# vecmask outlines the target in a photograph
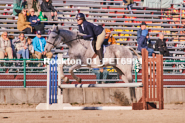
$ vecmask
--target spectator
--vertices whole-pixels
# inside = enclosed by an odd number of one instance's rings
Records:
[[[38,59],[41,59],[42,55],[48,57],[46,58],[51,58],[53,54],[50,52],[48,52],[44,51],[44,50],[46,43],[46,42],[45,38],[41,37],[41,31],[38,30],[36,36],[33,40],[33,45],[36,56],[37,54]]]
[[[149,53],[148,52],[149,57],[150,55],[151,57],[154,50],[152,48],[148,48],[147,43],[148,40],[149,44],[151,44],[151,41],[149,37],[148,36],[148,30],[146,30],[146,23],[144,22],[141,23],[141,27],[137,32],[137,37],[138,49],[140,52],[142,48],[146,48],[147,49]]]
[[[13,13],[16,17],[17,16],[20,14],[18,13],[22,13],[21,12],[24,7],[22,4],[22,0],[14,0],[13,7]]]
[[[32,24],[31,23],[27,21],[27,16],[25,8],[24,10],[23,8],[22,13],[19,14],[19,17],[17,23],[17,29],[20,31],[24,31],[26,35],[27,34],[31,34],[32,32],[32,27],[28,24]]]
[[[15,43],[15,48],[17,52],[17,57],[19,60],[21,55],[22,55],[23,59],[29,59],[29,54],[28,45],[26,41],[26,39],[24,33],[20,33],[19,37],[13,40],[14,45]]]
[[[12,35],[8,35],[9,40],[10,39],[12,51],[13,51],[13,58],[14,58],[18,57],[16,55],[15,45],[13,44],[13,40],[16,38]]]
[[[123,0],[123,4],[122,2],[123,5],[127,5],[127,9],[130,10],[130,14],[133,14],[132,9],[133,3],[134,5],[134,0]]]
[[[105,29],[106,34],[105,39],[103,43],[105,45],[111,44],[109,45],[113,44],[116,44],[115,38],[111,35],[111,31],[109,29]]]
[[[11,47],[11,43],[9,39],[8,38],[8,33],[7,32],[3,32],[0,38],[0,59],[4,59],[5,56],[8,56],[9,59],[13,59],[12,48]]]
[[[27,1],[25,0],[23,0],[22,5],[24,9],[27,9]]]
[[[40,2],[37,0],[27,0],[27,8],[29,11],[32,7],[33,8],[35,12],[34,15],[38,16],[41,10],[40,6]]]
[[[97,68],[93,68],[93,71],[91,72],[95,73],[96,77],[96,79],[99,79],[97,80],[101,79],[101,74],[103,74],[103,80],[107,79],[108,71],[107,72],[106,68],[99,68],[101,69]],[[100,82],[102,81],[97,81],[98,84],[101,84],[106,83],[104,81]]]
[[[166,40],[164,38],[164,34],[163,33],[159,33],[159,39],[156,41],[155,46],[155,51],[160,51],[160,55],[161,54],[164,56],[169,56],[169,52],[166,46]]]
[[[56,8],[55,10],[52,4],[52,0],[43,0],[42,4],[41,5],[41,10],[43,13],[43,15],[47,17],[48,21],[52,21],[52,17],[53,18],[55,18],[53,20],[58,20]]]
[[[27,40],[28,46],[30,57],[31,58],[35,58],[33,59],[37,58],[35,54],[34,53],[34,47],[33,47],[31,38],[28,38]]]
[[[42,24],[40,23],[40,19],[37,19],[39,18],[35,15],[34,14],[34,10],[32,7],[30,10],[30,17],[29,15],[28,19],[31,24],[31,25],[35,31],[36,31],[40,30],[42,35],[43,34],[45,33],[44,27],[44,24]]]

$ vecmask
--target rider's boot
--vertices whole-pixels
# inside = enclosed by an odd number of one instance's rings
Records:
[[[102,64],[103,60],[102,62],[103,56],[103,51],[101,47],[98,51],[97,49],[97,54],[99,57],[100,63],[101,64],[97,66],[103,66],[103,62]]]

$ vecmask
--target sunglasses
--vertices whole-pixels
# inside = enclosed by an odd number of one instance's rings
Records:
[[[5,36],[9,36],[7,35],[2,35]]]

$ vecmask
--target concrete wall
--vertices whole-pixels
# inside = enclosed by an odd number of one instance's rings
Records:
[[[99,103],[97,102],[106,103],[118,103],[121,101],[119,101],[121,98],[123,104],[124,103],[128,101],[129,103],[130,101],[129,88],[83,88],[85,89],[80,88],[76,88],[74,89],[64,89],[64,102],[69,103],[76,103],[74,102],[81,103]],[[1,88],[0,91],[0,104],[10,104],[15,103],[13,104],[19,103],[17,104],[26,103],[42,103],[46,102],[46,88],[25,88],[27,89],[21,88]],[[185,104],[185,88],[164,88],[164,103],[169,103],[184,102]],[[142,89],[140,88],[136,88],[136,92],[137,98],[138,99],[141,97],[142,93]]]

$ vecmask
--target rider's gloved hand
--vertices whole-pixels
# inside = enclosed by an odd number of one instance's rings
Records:
[[[83,36],[78,36],[79,39],[84,39]]]

